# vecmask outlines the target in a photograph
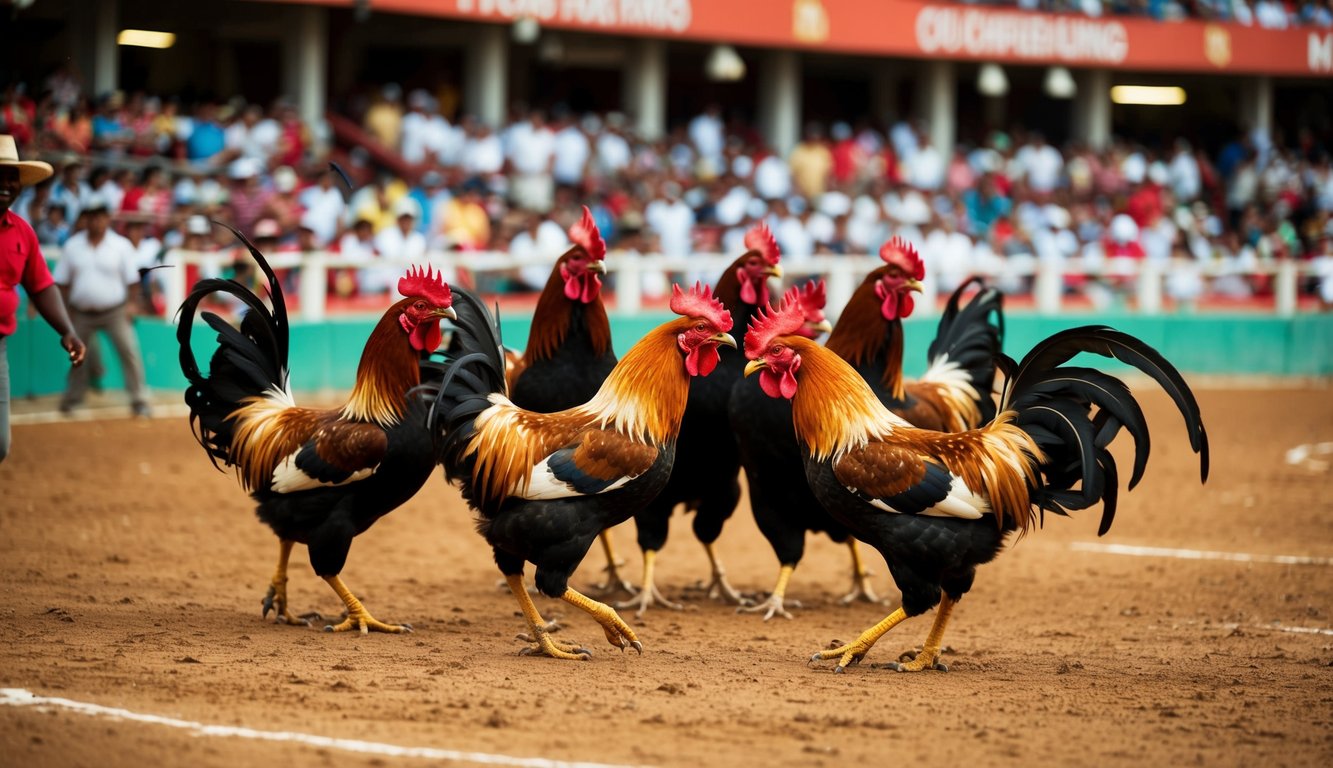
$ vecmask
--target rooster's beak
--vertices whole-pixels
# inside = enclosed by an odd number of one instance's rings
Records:
[[[780,264],[776,264],[768,267],[764,270],[764,274],[770,277],[781,279],[784,274]]]
[[[919,292],[923,292],[923,285],[920,281],[913,279],[907,281],[904,285],[906,289]]]
[[[606,270],[604,262],[599,260],[595,261],[591,261],[586,267],[587,271],[597,274],[605,274]]]
[[[762,369],[767,367],[767,363],[761,359],[757,359],[749,362],[744,369],[744,376],[748,377],[754,373]]]
[[[831,333],[832,329],[832,325],[826,320],[822,320],[817,323],[810,324],[812,329],[820,333]]]
[[[442,308],[438,308],[433,312],[437,317],[446,318],[450,320],[456,320],[457,318],[456,312],[450,307],[446,307]]]
[[[720,344],[724,344],[733,348],[738,348],[735,339],[730,334],[723,332],[715,335],[708,340]]]

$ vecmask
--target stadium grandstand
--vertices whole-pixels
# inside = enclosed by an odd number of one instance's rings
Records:
[[[920,245],[938,294],[976,273],[992,275],[1009,294],[1048,313],[1091,308],[1221,307],[1286,313],[1333,304],[1333,121],[1327,96],[1333,69],[1333,19],[1328,1],[1024,0],[1014,3],[926,3],[915,0],[345,0],[173,2],[166,0],[10,0],[3,11],[0,131],[15,135],[24,154],[53,162],[58,174],[16,203],[56,259],[92,192],[109,196],[148,268],[164,262],[188,267],[152,273],[156,312],[169,315],[190,278],[231,269],[233,240],[206,220],[231,222],[277,254],[307,314],[378,309],[397,262],[429,256],[457,278],[522,300],[540,286],[582,204],[590,205],[611,245],[614,292],[623,311],[659,300],[672,277],[708,277],[754,220],[768,220],[794,270],[832,275],[832,307],[879,245],[898,234]],[[350,184],[328,171],[330,160],[346,171]]]

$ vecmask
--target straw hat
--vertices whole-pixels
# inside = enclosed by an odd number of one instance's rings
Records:
[[[19,178],[21,186],[30,186],[48,178],[54,173],[51,165],[45,162],[37,161],[19,161],[16,142],[13,136],[0,134],[0,166],[17,167],[19,171]]]

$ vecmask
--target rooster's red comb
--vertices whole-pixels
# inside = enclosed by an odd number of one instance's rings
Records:
[[[732,319],[730,313],[719,300],[714,297],[709,286],[696,283],[694,287],[688,291],[682,291],[678,284],[673,284],[673,293],[669,305],[672,312],[685,317],[701,317],[708,321],[720,331],[725,332],[732,328]]]
[[[751,359],[757,359],[777,337],[796,334],[805,324],[805,314],[800,302],[791,300],[790,291],[776,310],[769,306],[758,310],[750,323],[745,339],[745,355]]]
[[[826,282],[822,279],[808,281],[805,286],[799,289],[799,298],[808,315],[813,310],[823,310],[826,304]]]
[[[880,258],[888,264],[897,266],[914,279],[920,280],[924,278],[925,272],[924,264],[915,248],[908,242],[900,237],[896,236],[881,247],[880,252]]]
[[[398,291],[405,297],[421,298],[426,300],[436,307],[451,307],[452,295],[450,288],[444,280],[442,272],[434,272],[428,264],[424,269],[414,265],[409,268],[405,276],[398,281]]]
[[[604,259],[606,251],[606,245],[588,207],[583,205],[582,217],[579,222],[570,227],[568,234],[572,243],[582,248],[594,262]]]
[[[781,255],[779,247],[774,237],[766,223],[760,221],[747,231],[744,238],[744,245],[748,251],[757,252],[769,266],[779,264]]]

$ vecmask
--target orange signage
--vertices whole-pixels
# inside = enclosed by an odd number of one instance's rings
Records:
[[[1315,27],[1277,30],[1200,21],[1159,22],[1130,16],[1089,17],[1078,14],[1048,14],[985,6],[900,0],[369,0],[372,11],[502,22],[528,17],[547,27],[607,33],[910,58],[991,61],[1002,63],[1058,64],[1151,72],[1163,71],[1333,77],[1333,31]],[[323,4],[346,7],[351,0],[323,0]]]

